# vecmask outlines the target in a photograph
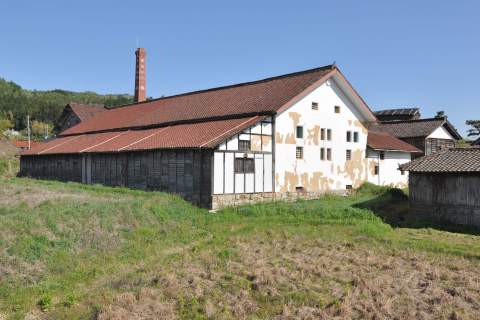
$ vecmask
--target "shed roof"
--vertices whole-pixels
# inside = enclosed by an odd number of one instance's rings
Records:
[[[21,153],[22,156],[35,155],[84,153],[107,152],[136,151],[155,149],[182,148],[213,148],[222,141],[264,119],[266,116],[253,116],[241,118],[175,125],[159,128],[140,130],[115,131],[60,137],[32,148]]]
[[[375,132],[369,131],[367,139],[367,145],[371,148],[376,150],[380,150],[401,151],[415,153],[419,152],[420,154],[421,150],[387,133],[379,132]]]
[[[159,127],[167,125],[197,121],[206,121],[216,119],[236,118],[240,117],[271,114],[283,110],[287,105],[307,92],[314,89],[317,84],[327,80],[330,76],[337,75],[349,88],[348,92],[357,99],[362,106],[363,112],[368,115],[368,119],[372,121],[376,118],[368,107],[343,76],[335,65],[328,65],[323,67],[255,81],[205,90],[198,91],[146,101],[129,105],[113,108],[62,132],[62,136],[105,131]]]
[[[444,126],[447,131],[456,139],[458,140],[462,138],[461,136],[450,122],[444,117],[434,118],[412,120],[408,120],[386,121],[372,125],[370,128],[371,131],[381,132],[385,132],[399,138],[426,137],[428,136],[439,127]]]
[[[480,172],[480,148],[454,148],[444,151],[442,151],[419,158],[400,166],[401,170],[416,172],[449,173],[447,172]]]

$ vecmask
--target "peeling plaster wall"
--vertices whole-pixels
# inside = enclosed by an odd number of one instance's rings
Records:
[[[368,160],[366,156],[367,129],[363,123],[364,120],[352,101],[348,99],[332,78],[276,117],[275,136],[276,147],[275,172],[275,192],[295,192],[297,187],[302,187],[305,192],[320,192],[345,190],[347,185],[352,185],[355,189],[368,179]],[[331,161],[320,159],[320,148],[331,148]],[[303,147],[304,159],[296,159],[296,146]],[[296,139],[296,126],[303,126],[303,139]],[[346,142],[346,131],[352,131],[352,142]],[[326,129],[331,129],[332,135],[331,141],[327,141]],[[346,160],[346,149],[351,150],[351,161]],[[358,132],[358,142],[353,142],[353,132]],[[318,102],[318,110],[312,110],[312,102]],[[321,139],[321,129],[325,129],[325,140]],[[340,106],[340,113],[335,113],[335,106]]]
[[[403,174],[398,168],[400,164],[403,164],[411,161],[411,154],[407,152],[391,151],[384,151],[384,159],[380,161],[380,151],[372,150],[367,150],[369,166],[368,175],[368,182],[379,185],[392,186],[400,188],[404,188],[408,186],[408,171]],[[375,176],[375,166],[379,165],[379,174]]]

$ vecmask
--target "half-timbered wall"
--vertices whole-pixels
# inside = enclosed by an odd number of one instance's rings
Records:
[[[272,153],[273,141],[272,137],[273,127],[270,117],[234,136],[218,146],[214,153],[213,190],[213,195],[233,194],[273,192],[273,164]],[[251,159],[249,165],[249,170],[236,170],[235,163],[241,163],[242,159]]]

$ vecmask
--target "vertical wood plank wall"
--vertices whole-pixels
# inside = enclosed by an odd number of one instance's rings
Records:
[[[178,194],[188,201],[203,207],[211,207],[211,173],[212,151],[188,150],[174,149],[176,150],[154,150],[141,152],[67,155],[23,156],[20,162],[20,176],[27,176],[35,178],[65,181],[69,181],[127,187],[136,189],[161,191]]]

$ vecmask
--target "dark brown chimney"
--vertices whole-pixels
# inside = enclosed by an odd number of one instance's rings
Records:
[[[135,51],[136,57],[136,61],[135,84],[135,92],[134,96],[135,102],[141,102],[146,100],[146,71],[145,67],[146,51],[144,48],[137,48],[136,53]]]

